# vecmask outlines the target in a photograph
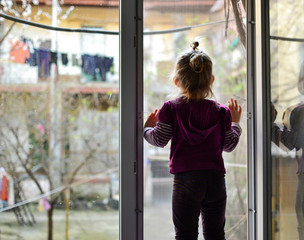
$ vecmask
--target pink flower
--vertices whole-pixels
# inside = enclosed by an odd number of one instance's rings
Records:
[[[38,124],[37,129],[38,127],[38,129],[41,133],[43,136],[45,133],[45,129],[42,124]]]

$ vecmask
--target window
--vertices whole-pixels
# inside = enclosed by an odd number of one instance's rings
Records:
[[[107,3],[101,7],[98,1],[87,3],[80,1],[50,1],[5,1],[1,3],[1,12],[5,18],[1,18],[0,73],[0,91],[1,113],[0,136],[1,198],[0,211],[1,239],[20,236],[24,239],[69,239],[77,237],[83,239],[119,239],[119,233],[119,107],[119,21],[118,0],[111,6]]]
[[[269,28],[270,34],[269,47],[270,61],[269,65],[270,71],[270,87],[271,110],[270,114],[272,123],[271,131],[272,135],[271,142],[271,169],[268,171],[271,176],[271,196],[272,204],[271,210],[272,230],[271,228],[272,239],[302,239],[304,231],[303,201],[303,180],[302,127],[302,123],[301,110],[303,103],[304,61],[303,49],[304,43],[304,32],[300,25],[303,23],[303,13],[298,9],[303,9],[304,5],[303,2],[294,2],[292,3],[284,1],[269,1]]]
[[[177,93],[177,89],[172,82],[171,77],[177,56],[182,52],[190,49],[190,44],[195,40],[199,41],[199,48],[207,52],[213,61],[215,79],[213,90],[216,100],[224,105],[230,97],[235,97],[243,107],[243,118],[241,123],[243,132],[239,145],[233,153],[224,154],[227,173],[226,178],[228,198],[226,230],[227,238],[236,239],[247,239],[247,150],[246,125],[247,115],[246,50],[242,44],[235,23],[232,13],[232,6],[229,6],[231,17],[227,23],[225,19],[228,9],[224,5],[224,1],[201,1],[183,2],[179,1],[165,2],[153,2],[145,0],[144,5],[144,89],[144,117],[157,108],[161,108],[162,104]],[[172,175],[168,173],[169,153],[170,142],[164,149],[152,147],[145,142],[144,149],[144,166],[143,170],[144,188],[144,240],[174,238],[174,228],[171,213]],[[240,2],[239,5],[242,10],[242,17],[247,17]]]

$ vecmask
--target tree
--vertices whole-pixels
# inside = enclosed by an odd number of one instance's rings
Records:
[[[246,10],[246,1],[244,0],[224,0],[225,11],[226,19],[226,32],[227,30],[230,13],[230,4],[231,4],[233,11],[234,16],[237,30],[239,34],[240,40],[244,47],[246,48],[246,27],[243,20],[243,14]]]
[[[32,13],[32,4],[37,5],[39,4],[39,0],[26,0],[22,1],[21,7],[17,2],[16,0],[7,0],[5,1],[1,1],[2,9],[3,12],[7,13],[12,14],[16,17],[21,17],[22,15],[25,19],[26,18]],[[3,34],[0,40],[0,46],[9,34],[13,29],[16,24],[16,22],[13,22],[6,32]]]
[[[64,146],[64,153],[60,161],[60,169],[61,173],[54,175],[51,171],[54,163],[52,159],[48,141],[50,129],[54,126],[50,125],[48,107],[49,103],[48,93],[44,92],[7,92],[1,94],[1,112],[2,120],[0,124],[0,145],[3,150],[2,164],[7,165],[12,162],[19,174],[27,175],[34,183],[42,196],[57,189],[58,191],[48,197],[50,207],[47,212],[48,220],[48,240],[53,240],[53,212],[57,201],[63,191],[69,190],[75,178],[80,171],[91,162],[94,166],[102,164],[102,168],[106,169],[112,167],[117,167],[118,163],[117,158],[118,149],[114,149],[114,158],[111,152],[111,143],[114,139],[110,136],[117,136],[111,126],[101,125],[99,121],[96,121],[96,116],[105,115],[106,122],[113,124],[117,124],[111,117],[118,119],[116,109],[119,100],[114,96],[111,101],[108,94],[100,97],[100,101],[96,103],[94,97],[86,98],[85,102],[83,97],[75,102],[74,95],[70,96],[66,96],[64,103],[65,117],[62,122],[62,129],[65,129],[64,133],[58,134],[55,143]],[[75,155],[71,154],[72,144],[75,144],[74,138],[84,146]],[[39,176],[45,176],[49,185],[49,190],[42,186]],[[54,188],[54,181],[58,181],[58,176],[63,176],[59,181],[62,183],[60,188]],[[86,116],[82,115],[83,111],[92,111],[92,119]],[[95,128],[91,129],[87,127],[99,125],[103,130]],[[83,127],[79,133],[75,135],[75,129]],[[87,123],[86,127],[83,126],[83,122]],[[69,205],[69,200],[65,202]]]

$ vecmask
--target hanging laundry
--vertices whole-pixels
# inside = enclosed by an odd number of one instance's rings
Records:
[[[68,63],[68,55],[65,53],[61,53],[61,56],[62,64],[66,66]]]
[[[25,63],[27,63],[31,66],[37,66],[38,56],[37,48],[36,50],[34,47],[33,41],[29,39],[23,38],[22,42],[23,41],[27,46],[29,51],[29,57],[25,59]]]
[[[57,65],[58,59],[58,53],[56,52],[51,51],[50,54],[50,64],[51,64],[53,63]]]
[[[96,55],[95,57],[96,67],[100,73],[101,81],[106,81],[106,73],[109,72],[113,64],[113,58],[109,57],[103,57]]]
[[[4,201],[7,202],[8,200],[8,181],[6,175],[5,169],[3,168],[0,169],[2,175],[1,184],[1,189],[0,194],[1,192],[0,199],[2,202]]]
[[[76,54],[72,54],[72,66],[81,66],[80,59],[78,55]]]
[[[46,78],[50,76],[50,52],[47,50],[43,49],[39,49],[38,52],[38,60],[39,74],[39,78]]]
[[[101,73],[102,81],[106,81],[106,73],[108,73],[111,69],[113,65],[113,59],[114,61],[113,57],[103,57],[102,65],[102,69]]]
[[[38,58],[39,58],[38,54],[38,50],[34,48],[31,52],[30,50],[30,54],[29,58],[26,59],[26,63],[27,63],[31,66],[37,66],[38,64]]]
[[[17,42],[10,41],[10,56],[9,58],[12,62],[24,64],[27,58],[31,57],[30,56],[29,50],[27,44],[23,42],[18,40],[19,41],[15,41]]]
[[[47,197],[43,197],[44,206],[45,210],[48,210],[52,207],[51,206],[46,198]]]
[[[39,200],[38,205],[38,207],[37,207],[40,212],[46,211],[50,209],[51,207],[47,199],[45,198],[47,197],[43,197]]]
[[[82,69],[84,72],[85,73],[96,77],[96,73],[95,68],[96,70],[96,65],[95,61],[94,56],[86,54],[85,54],[83,55],[82,56]]]
[[[97,71],[98,69],[102,82],[103,80],[103,76],[102,78],[103,72],[103,66],[102,68],[103,62],[102,64],[103,58],[101,56],[97,55],[94,56],[95,66],[95,72],[97,68]],[[95,78],[96,80],[96,75]]]
[[[106,81],[106,73],[110,71],[110,70],[113,65],[113,58],[111,57],[106,57],[98,55],[94,55],[94,56],[86,54],[82,55],[82,68],[83,72],[92,76],[93,76],[93,80],[96,80],[97,78],[97,72],[99,72],[101,81]]]

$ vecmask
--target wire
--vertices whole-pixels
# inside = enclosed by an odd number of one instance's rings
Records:
[[[222,21],[218,21],[207,23],[196,25],[191,26],[187,27],[171,29],[160,31],[158,31],[144,32],[144,35],[148,35],[163,34],[173,33],[175,32],[188,31],[194,28],[204,27],[206,26],[215,25],[223,23],[226,23],[226,20],[220,20]],[[233,21],[236,19],[231,19],[228,21]]]
[[[2,13],[0,13],[0,17],[16,22],[36,27],[51,30],[67,32],[72,32],[89,33],[93,33],[109,35],[119,35],[119,32],[111,31],[107,31],[97,30],[82,28],[69,28],[55,27],[43,24],[36,23],[15,17]],[[226,23],[226,20],[220,20],[222,21],[217,21],[213,22],[190,26],[188,27],[177,28],[160,31],[151,31],[145,32],[142,34],[147,35],[168,34],[177,32],[188,31],[194,28],[196,28],[225,23]],[[235,21],[235,19],[231,19],[228,21]]]
[[[52,190],[40,195],[34,197],[30,199],[24,200],[26,201],[19,202],[10,206],[0,209],[0,213],[3,212],[19,207],[32,202],[35,202],[45,197],[52,195],[56,193],[61,192],[67,188],[70,187],[84,183],[86,183],[90,181],[96,177],[97,176],[92,176],[83,180],[83,179],[77,182],[75,182],[71,184],[68,186],[63,185],[58,187],[58,188]],[[119,169],[117,168],[111,168],[113,169],[109,169],[105,172],[109,174],[117,171]]]
[[[60,192],[66,188],[65,186],[60,186],[62,187],[59,187],[53,190],[41,195],[35,197],[18,203],[8,207],[0,209],[0,213],[6,211],[16,208],[29,203],[39,200],[44,197],[46,197],[56,193]]]
[[[78,29],[80,28],[69,28],[55,27],[43,24],[36,23],[18,18],[2,13],[0,13],[0,17],[5,18],[5,19],[20,23],[36,27],[45,29],[58,31],[69,32],[74,32],[89,33],[93,33],[109,35],[118,35],[118,32],[110,31],[95,30],[91,29],[84,28]]]
[[[287,37],[275,36],[270,36],[270,39],[275,40],[289,41],[296,42],[304,42],[304,38],[291,38]]]

